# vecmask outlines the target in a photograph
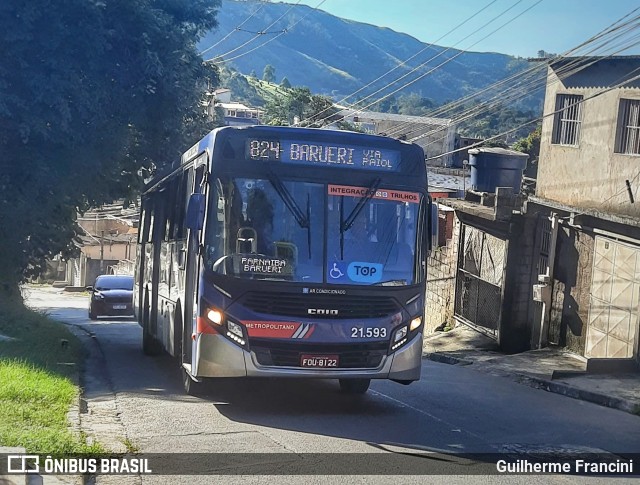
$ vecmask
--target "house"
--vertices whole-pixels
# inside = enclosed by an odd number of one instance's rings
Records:
[[[555,260],[539,267],[539,274],[549,273],[549,279],[542,281],[549,308],[541,339],[562,346],[588,358],[638,359],[638,342],[640,314],[640,202],[636,201],[640,180],[640,56],[619,57],[553,60],[549,66],[536,193],[528,202],[527,213],[547,222],[541,237],[549,239],[551,255],[555,252]],[[582,69],[572,73],[578,63]]]
[[[265,115],[263,111],[256,108],[252,108],[237,102],[232,102],[231,97],[231,90],[223,88],[210,93],[210,100],[205,103],[207,115],[212,119],[216,119],[216,110],[221,109],[224,114],[224,123],[228,126],[249,126],[261,124],[261,118]]]
[[[103,206],[98,209],[92,210],[77,216],[77,222],[83,232],[75,240],[79,250],[78,256],[70,259],[64,260],[58,256],[54,259],[56,272],[54,285],[75,288],[83,288],[94,283],[97,276],[101,274],[133,274],[136,251],[139,211],[137,207],[123,208],[122,202]]]
[[[468,191],[464,200],[444,200],[455,212],[460,223],[455,274],[455,295],[448,310],[457,321],[470,325],[495,338],[504,350],[514,352],[551,345],[561,347],[587,358],[588,366],[637,365],[640,315],[640,207],[636,201],[640,183],[640,56],[551,59],[548,71],[536,192],[527,198],[500,188],[486,191]]]

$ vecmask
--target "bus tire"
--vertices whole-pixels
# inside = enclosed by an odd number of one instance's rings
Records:
[[[181,370],[182,381],[184,390],[187,395],[194,396],[198,396],[202,394],[204,385],[202,382],[197,382],[191,378],[191,377],[184,367]]]
[[[370,385],[371,379],[339,379],[340,388],[343,393],[354,394],[362,394],[366,393]]]
[[[180,304],[178,304],[175,311],[173,320],[174,324],[173,344],[174,352],[174,356],[178,361],[180,365],[184,362],[183,355],[183,344],[184,338],[183,333],[182,316]]]
[[[150,321],[149,316],[148,298],[145,295],[145,301],[142,318],[143,323],[142,328],[142,345],[143,353],[148,356],[155,356],[160,354],[161,350],[159,342],[150,334],[148,329]]]

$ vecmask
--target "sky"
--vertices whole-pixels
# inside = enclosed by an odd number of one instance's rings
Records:
[[[524,57],[536,57],[539,50],[560,54],[578,45],[633,10],[640,7],[640,0],[383,0],[325,0],[318,8],[339,17],[389,28],[411,35],[421,41],[464,50],[484,52],[496,52]],[[475,34],[471,34],[512,5],[512,9]],[[301,4],[317,7],[322,0],[300,0]],[[640,54],[640,45],[636,45],[633,49],[620,54]],[[487,7],[463,25],[456,27],[485,7]],[[505,26],[501,26],[520,14],[521,15]],[[288,4],[297,0],[287,0]],[[500,27],[495,33],[487,35]]]

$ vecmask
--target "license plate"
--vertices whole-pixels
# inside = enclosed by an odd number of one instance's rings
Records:
[[[118,310],[123,310],[127,308],[128,307],[124,304],[114,304],[113,307],[113,309]]]
[[[333,368],[338,367],[338,360],[339,360],[337,355],[316,355],[303,354],[301,357],[301,367],[326,368]]]

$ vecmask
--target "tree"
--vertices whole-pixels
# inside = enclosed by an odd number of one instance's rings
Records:
[[[286,89],[290,89],[292,87],[287,77],[283,77],[282,82],[281,80],[280,86]]]
[[[123,197],[134,198],[141,185],[140,168],[163,165],[172,161],[208,129],[201,102],[208,83],[216,86],[218,73],[214,66],[203,64],[195,46],[201,34],[213,28],[219,0],[192,0],[188,2],[135,0],[102,2],[68,0],[54,6],[49,0],[32,0],[28,2],[0,2],[0,49],[4,54],[0,66],[0,275],[0,297],[19,298],[18,284],[28,276],[38,274],[48,258],[60,252],[69,253],[74,249],[72,241],[78,230],[74,220],[78,211]]]
[[[304,113],[304,126],[315,127],[319,128],[323,126],[325,120],[338,111],[333,105],[333,102],[327,97],[319,95],[311,95],[309,102]]]
[[[272,65],[268,64],[267,64],[264,69],[263,74],[263,80],[270,83],[274,83],[276,79],[275,74],[275,69]]]
[[[513,148],[515,150],[527,153],[529,156],[525,170],[525,174],[527,177],[536,178],[537,174],[537,166],[540,150],[541,126],[539,126],[526,137],[520,139],[514,143]]]

